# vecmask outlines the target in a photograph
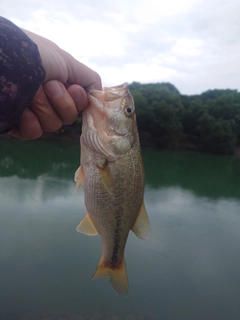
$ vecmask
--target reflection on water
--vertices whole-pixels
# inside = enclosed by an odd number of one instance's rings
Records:
[[[73,174],[78,166],[79,152],[78,146],[42,142],[0,141],[0,319],[66,320],[95,319],[131,320],[136,319],[192,320],[199,319],[237,320],[240,316],[240,253],[240,160],[233,157],[220,156],[183,152],[145,150],[144,155],[147,181],[145,199],[153,231],[151,239],[147,241],[140,240],[131,233],[126,248],[126,259],[130,289],[128,296],[124,298],[118,296],[112,289],[107,279],[90,280],[100,259],[101,245],[99,237],[88,237],[76,232],[75,228],[85,214],[83,192],[74,193]]]

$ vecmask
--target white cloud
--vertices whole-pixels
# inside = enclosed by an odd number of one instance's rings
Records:
[[[169,1],[163,0],[142,0],[137,8],[136,13],[137,19],[144,23],[144,22],[153,24],[154,23],[158,22],[160,19],[165,18],[169,16],[178,15],[183,13],[188,10],[193,3],[193,1],[191,0],[167,0]]]
[[[79,59],[85,59],[88,57],[111,56],[118,57],[123,56],[126,54],[124,50],[127,41],[123,33],[113,26],[109,26],[103,23],[88,19],[84,21],[77,20],[69,13],[59,12],[55,13],[41,9],[33,12],[33,18],[23,22],[22,20],[14,19],[15,23],[24,28],[39,34],[53,41],[61,47]]]
[[[0,13],[22,27],[28,29],[52,40],[79,60],[99,72],[105,85],[114,85],[125,81],[154,82],[168,81],[172,83],[183,93],[198,93],[213,88],[240,88],[239,76],[240,66],[239,60],[240,52],[240,22],[239,18],[240,4],[239,0],[230,0],[226,2],[222,0],[167,0],[146,0],[118,1],[102,0],[101,2],[94,0],[90,2],[71,0],[67,2],[63,0],[37,0],[33,3],[29,0],[0,0]]]
[[[171,75],[175,74],[175,70],[168,68],[161,67],[160,65],[153,63],[146,63],[142,64],[138,63],[133,63],[131,64],[126,64],[121,67],[123,68],[113,67],[106,67],[108,66],[101,67],[97,70],[101,73],[100,74],[104,75],[103,80],[104,85],[108,86],[112,85],[116,85],[121,83],[126,82],[130,83],[134,81],[145,83],[154,82],[164,82],[168,81],[171,77]]]
[[[197,39],[193,39],[182,38],[178,39],[172,49],[172,54],[178,56],[178,55],[183,56],[196,56],[202,53],[201,49],[202,45],[202,40]]]

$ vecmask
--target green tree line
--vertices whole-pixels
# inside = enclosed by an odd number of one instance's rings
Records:
[[[216,153],[229,154],[234,154],[236,145],[240,145],[240,91],[227,89],[225,90],[209,90],[199,95],[181,95],[174,85],[167,83],[141,84],[137,82],[134,82],[128,86],[135,102],[139,133],[142,146],[149,146],[159,148],[175,148],[192,149]],[[65,126],[56,134],[69,139],[79,137],[81,129],[82,120],[80,116],[76,122],[70,126]]]
[[[170,83],[141,84],[134,81],[129,87],[135,101],[140,138],[143,145],[147,145],[165,148],[175,148],[183,146],[184,144],[200,150],[205,151],[226,154],[230,154],[234,153],[235,147],[240,144],[240,93],[236,90],[209,90],[199,95],[181,95],[177,89]]]

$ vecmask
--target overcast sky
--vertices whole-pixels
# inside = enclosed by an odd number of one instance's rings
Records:
[[[0,0],[0,14],[19,26],[48,38],[53,41],[80,61],[84,63],[99,73],[105,86],[117,85],[122,83],[135,81],[143,83],[158,82],[169,82],[175,85],[182,94],[196,94],[211,89],[240,89],[240,0],[112,0],[13,0]]]

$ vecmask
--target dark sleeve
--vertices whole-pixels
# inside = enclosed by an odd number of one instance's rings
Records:
[[[30,103],[45,77],[45,71],[42,65],[40,56],[37,45],[19,28],[9,21],[2,17],[0,17],[0,133],[4,133],[10,130],[19,120],[24,110]]]

